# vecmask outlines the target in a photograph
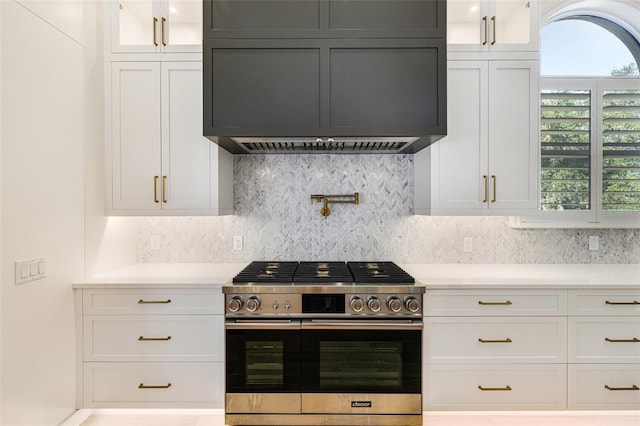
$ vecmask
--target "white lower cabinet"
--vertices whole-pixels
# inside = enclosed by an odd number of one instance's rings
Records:
[[[556,410],[566,408],[567,391],[566,380],[567,345],[566,290],[509,290],[474,289],[470,290],[428,290],[425,296],[424,379],[424,406],[426,410]]]
[[[82,313],[78,321],[82,329],[79,339],[79,355],[81,359],[78,402],[80,408],[102,407],[117,408],[151,407],[176,408],[222,408],[224,404],[224,331],[223,296],[219,289],[103,289],[78,289],[76,305]]]
[[[615,364],[570,364],[568,371],[568,382],[570,390],[568,404],[570,409],[582,410],[593,409],[618,409],[637,410],[640,405],[640,365],[636,364],[627,365]]]
[[[168,362],[137,362],[131,363],[89,362],[84,364],[84,397],[85,407],[125,408],[148,407],[165,408],[169,407],[188,408],[222,408],[224,404],[224,394],[221,390],[224,367],[223,362],[190,363]]]
[[[616,409],[637,410],[640,404],[640,291],[636,290],[575,290],[569,291],[569,323],[568,367],[569,408],[585,410],[592,409]]]
[[[566,408],[566,366],[562,364],[508,364],[446,365],[430,364],[425,368],[424,392],[425,410],[554,410]]]

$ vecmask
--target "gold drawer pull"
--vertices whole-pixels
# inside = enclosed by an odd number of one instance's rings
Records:
[[[479,338],[478,341],[482,343],[512,343],[512,339],[508,338],[501,340],[497,340],[485,339]]]
[[[630,387],[611,387],[607,385],[603,386],[608,390],[613,391],[636,391],[640,390],[640,388],[636,385],[634,385]]]
[[[640,302],[635,300],[634,300],[630,302],[612,302],[606,299],[605,304],[610,305],[640,305]]]
[[[163,337],[149,337],[139,336],[138,341],[166,341],[171,340],[171,336]]]
[[[169,383],[166,385],[146,385],[142,383],[140,383],[138,387],[138,389],[167,389],[171,387],[172,385],[173,384]]]
[[[482,391],[510,391],[513,389],[508,385],[502,388],[488,387],[484,387],[480,385],[477,387]]]
[[[509,300],[505,301],[497,302],[490,302],[478,301],[478,304],[481,305],[485,306],[494,305],[512,305],[512,302]]]
[[[605,341],[615,343],[640,343],[640,339],[633,337],[635,338],[629,339],[611,339],[607,337],[606,339],[605,337]]]
[[[167,304],[171,303],[171,299],[163,300],[149,300],[149,301],[141,299],[136,303],[141,304]]]

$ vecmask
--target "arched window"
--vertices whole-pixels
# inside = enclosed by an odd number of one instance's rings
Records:
[[[630,33],[617,24],[602,18],[590,16],[574,16],[549,23],[541,29],[541,75],[546,76],[637,76],[640,59],[640,44]]]
[[[625,222],[640,226],[640,76],[638,72],[640,61],[640,40],[618,22],[580,10],[573,14],[565,13],[543,25],[541,32],[541,209],[588,222]]]

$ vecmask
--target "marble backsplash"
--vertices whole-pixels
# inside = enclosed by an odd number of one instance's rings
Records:
[[[409,155],[350,155],[318,154],[314,155],[238,155],[234,156],[235,192],[235,215],[223,217],[153,217],[137,218],[137,262],[248,262],[254,260],[388,260],[403,263],[640,263],[640,229],[512,229],[508,217],[449,217],[413,216],[413,157]],[[310,199],[310,194],[349,194],[360,193],[360,204],[330,204],[332,212],[325,220],[320,213],[321,204]],[[593,235],[600,237],[600,250],[588,251],[588,237]],[[463,253],[462,242],[465,237],[472,237],[473,249],[471,253]],[[232,251],[234,236],[243,236],[243,251]],[[150,250],[150,236],[160,236],[160,250]]]

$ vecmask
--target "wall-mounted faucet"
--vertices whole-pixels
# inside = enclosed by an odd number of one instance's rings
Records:
[[[359,204],[359,193],[357,192],[353,194],[338,195],[311,194],[311,201],[316,200],[319,202],[323,202],[323,206],[320,211],[321,215],[326,219],[330,215],[331,211],[328,205],[329,203],[340,204]]]

